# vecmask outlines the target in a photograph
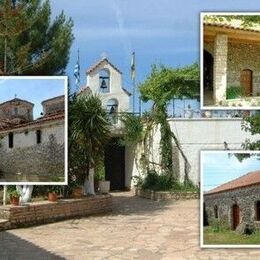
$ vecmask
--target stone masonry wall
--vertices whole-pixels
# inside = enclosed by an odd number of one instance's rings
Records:
[[[227,63],[227,87],[234,86],[240,86],[240,72],[245,69],[249,69],[253,71],[253,95],[258,96],[260,95],[260,59],[256,58],[260,56],[260,44],[254,44],[232,43],[228,42]],[[210,43],[204,43],[204,49],[208,51],[213,57],[214,53],[214,42]]]
[[[0,149],[0,170],[4,175],[7,180],[9,175],[13,179],[15,175],[18,178],[17,172],[23,178],[34,176],[35,181],[58,181],[60,177],[64,177],[64,144],[59,144],[56,139],[54,135],[50,135],[48,142],[40,144],[36,144],[32,146],[24,147],[18,147],[8,150],[4,149]],[[25,181],[27,179],[21,179],[21,181]]]
[[[260,95],[260,59],[257,57],[260,57],[260,44],[246,44],[228,43],[228,65],[227,82],[227,86],[240,86],[240,72],[245,69],[249,69],[253,71],[253,95],[258,96]]]
[[[28,203],[27,205],[21,206],[0,206],[0,218],[5,218],[8,222],[3,225],[2,226],[0,222],[0,231],[5,229],[22,227],[53,222],[60,220],[96,214],[101,213],[108,212],[112,210],[112,196],[108,194],[106,195],[100,195],[78,199],[63,199],[56,202],[43,201],[41,202]]]
[[[216,219],[214,215],[214,207],[217,206],[218,210],[218,217],[221,222],[227,224],[231,228],[233,223],[232,222],[232,207],[235,203],[239,206],[240,212],[240,223],[244,222],[245,223],[253,223],[257,226],[256,219],[256,211],[255,209],[257,201],[260,201],[260,185],[256,185],[237,189],[219,193],[213,194],[204,195],[205,208],[207,215],[209,223],[210,224]]]

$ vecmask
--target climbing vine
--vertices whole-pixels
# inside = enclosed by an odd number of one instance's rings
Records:
[[[168,183],[178,183],[178,173],[174,170],[173,153],[174,146],[177,148],[184,160],[185,168],[184,184],[187,185],[191,184],[189,177],[190,165],[186,156],[182,149],[176,136],[172,131],[168,120],[167,109],[167,105],[173,98],[190,97],[197,97],[199,94],[199,67],[197,63],[191,65],[175,69],[164,66],[159,66],[153,65],[150,75],[147,78],[139,87],[141,97],[144,102],[151,101],[153,102],[153,106],[150,112],[145,113],[142,117],[137,117],[133,115],[124,117],[124,121],[126,128],[126,140],[130,141],[134,144],[142,144],[143,148],[143,152],[139,161],[139,162],[144,172],[154,172],[157,166],[159,168],[163,177],[164,187],[169,187]],[[150,155],[154,155],[150,152],[151,146],[151,138],[153,138],[153,132],[156,127],[159,127],[161,136],[159,148],[160,162],[158,163],[153,160],[150,160]]]

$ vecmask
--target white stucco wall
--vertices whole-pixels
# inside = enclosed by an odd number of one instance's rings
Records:
[[[172,131],[175,133],[188,160],[191,166],[191,169],[189,175],[190,179],[196,184],[198,184],[200,180],[199,178],[200,174],[200,150],[224,150],[224,142],[228,143],[229,150],[241,150],[241,144],[248,138],[255,140],[259,139],[259,136],[251,136],[251,134],[241,130],[241,119],[178,119],[174,119],[169,119]],[[131,182],[131,176],[137,175],[137,176],[141,174],[138,168],[138,161],[140,157],[140,152],[136,151],[137,158],[134,160],[130,152],[126,153],[126,184]],[[152,145],[151,154],[154,161],[159,162],[159,149],[160,133],[158,128],[153,135],[154,140]],[[179,153],[178,155],[180,159],[178,165],[174,168],[179,169],[180,180],[183,181],[184,177],[184,161]]]
[[[54,135],[58,144],[64,144],[65,137],[64,134],[64,122],[63,120],[59,122],[51,122],[40,125],[33,125],[26,128],[21,128],[11,131],[4,133],[0,133],[3,137],[3,139],[1,139],[1,145],[0,149],[6,150],[10,150],[9,146],[8,133],[11,132],[14,134],[13,145],[14,148],[21,148],[28,147],[32,146],[36,144],[36,133],[37,129],[42,131],[41,139],[41,143],[48,143],[49,139],[49,137],[52,133]],[[27,135],[25,132],[28,131]]]

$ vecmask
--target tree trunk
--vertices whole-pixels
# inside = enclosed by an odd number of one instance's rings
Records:
[[[84,190],[86,195],[95,195],[94,184],[94,168],[91,168],[89,171],[89,173],[85,180],[84,185]]]
[[[16,188],[17,191],[21,193],[20,200],[21,203],[26,203],[30,201],[31,201],[32,193],[33,189],[33,185],[17,185]]]

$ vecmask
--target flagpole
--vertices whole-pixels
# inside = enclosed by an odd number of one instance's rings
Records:
[[[136,83],[135,78],[136,80],[135,69],[136,71],[135,64],[135,53],[133,50],[132,54],[131,65],[131,76],[132,82],[133,94],[133,98],[132,103],[133,107],[132,110],[133,108],[133,113],[135,113],[135,98],[136,92],[135,94],[136,90]]]

